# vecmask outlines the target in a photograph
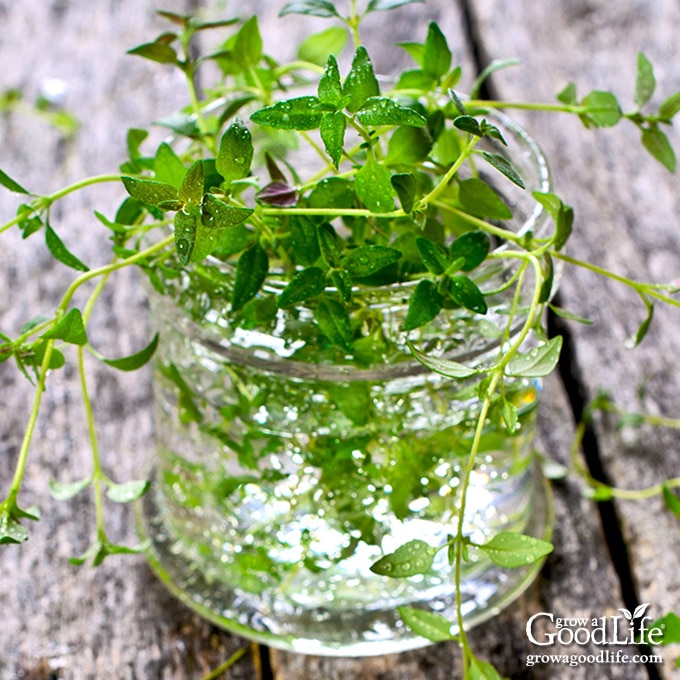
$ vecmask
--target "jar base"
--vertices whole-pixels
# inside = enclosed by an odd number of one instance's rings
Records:
[[[349,609],[344,602],[342,608],[334,609],[331,602],[327,607],[310,609],[295,607],[281,616],[269,617],[259,598],[240,592],[225,583],[212,580],[183,555],[173,550],[173,542],[164,524],[162,510],[153,489],[140,502],[137,521],[139,534],[150,543],[147,558],[153,571],[176,597],[204,618],[234,634],[274,648],[292,652],[324,656],[351,657],[374,656],[401,652],[427,646],[431,641],[415,634],[403,624],[395,608],[400,605],[419,607],[439,613],[452,621],[451,633],[456,633],[455,592],[452,584],[434,597],[426,593],[421,601],[385,602],[377,606]],[[542,561],[519,569],[506,570],[486,562],[465,576],[462,583],[464,616],[467,630],[497,615],[523,593],[539,573]],[[552,497],[549,485],[537,466],[532,510],[529,522],[522,533],[548,540],[552,529]]]

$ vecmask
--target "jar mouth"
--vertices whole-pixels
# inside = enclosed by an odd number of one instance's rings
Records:
[[[403,331],[403,324],[412,292],[418,284],[418,280],[405,280],[382,285],[353,285],[352,299],[360,301],[363,307],[383,317],[382,331],[391,348],[379,358],[379,363],[364,365],[351,356],[341,356],[339,352],[326,355],[305,347],[299,329],[306,324],[314,325],[313,309],[301,305],[293,310],[279,309],[274,323],[265,329],[245,330],[232,323],[225,311],[225,297],[198,302],[192,298],[191,272],[183,270],[178,282],[170,282],[167,304],[159,303],[161,314],[176,317],[173,322],[187,324],[187,332],[197,337],[213,351],[242,364],[250,364],[264,370],[333,381],[347,381],[348,367],[363,380],[384,379],[386,375],[398,378],[431,372],[415,359],[408,346],[409,338],[425,353],[477,366],[500,346],[501,337],[518,332],[527,317],[519,311],[511,328],[506,328],[513,290],[497,293],[511,279],[519,264],[511,260],[488,259],[469,275],[487,297],[488,313],[482,316],[461,308],[440,313],[438,319],[410,333]],[[493,186],[512,210],[513,218],[501,224],[521,236],[532,232],[537,238],[549,236],[550,218],[542,204],[533,198],[532,192],[549,193],[552,189],[552,178],[548,163],[538,144],[519,124],[502,112],[490,110],[483,117],[499,128],[508,146],[486,137],[478,142],[477,148],[501,156],[511,163],[523,180],[526,188],[519,187],[490,165],[480,162],[479,176]],[[227,293],[235,274],[235,262],[210,255],[201,265],[224,279]],[[288,284],[273,269],[262,288],[263,293],[278,294]],[[500,253],[508,249],[508,242],[493,244],[493,252]],[[177,306],[174,312],[166,307]]]

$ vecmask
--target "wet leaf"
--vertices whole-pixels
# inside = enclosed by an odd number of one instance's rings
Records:
[[[221,138],[216,161],[216,170],[224,179],[227,185],[235,180],[247,177],[249,173],[254,151],[251,134],[240,119],[235,119],[227,129]]]
[[[319,99],[314,96],[303,96],[285,100],[259,110],[252,114],[250,120],[261,125],[272,127],[277,129],[305,131],[319,128],[322,119],[325,111]]]
[[[451,633],[451,622],[444,616],[438,613],[412,607],[401,606],[397,608],[403,621],[414,633],[434,642],[456,639]]]
[[[356,117],[362,124],[374,126],[385,125],[424,127],[427,123],[426,119],[412,108],[402,106],[390,98],[374,96],[369,98],[364,102],[356,113]]]
[[[490,249],[490,239],[486,233],[479,231],[468,232],[457,237],[451,245],[449,254],[452,261],[460,258],[464,258],[464,263],[460,268],[463,272],[468,272],[479,266],[485,259]]]
[[[420,327],[430,322],[437,316],[441,309],[443,304],[443,299],[436,286],[432,281],[426,280],[421,280],[417,285],[410,299],[409,305],[404,323],[404,330],[409,331]]]
[[[439,275],[443,274],[446,270],[450,263],[450,259],[445,249],[437,243],[423,237],[418,237],[415,242],[421,258],[425,266],[432,274]]]
[[[310,267],[297,273],[290,281],[286,287],[278,297],[277,301],[278,307],[286,307],[303,301],[321,294],[325,290],[326,284],[326,276],[323,270],[317,267]]]
[[[371,212],[378,213],[390,212],[394,210],[394,203],[395,193],[391,181],[391,174],[388,168],[369,157],[366,163],[358,172],[355,177],[355,185],[356,193],[364,204]]]
[[[486,314],[488,307],[483,294],[474,282],[466,276],[460,275],[451,277],[448,292],[449,296],[458,304],[465,308],[480,314]]]
[[[409,342],[409,348],[419,362],[431,370],[437,373],[453,379],[462,379],[478,375],[480,371],[474,368],[469,367],[461,363],[443,358],[430,356],[418,350]]]
[[[197,217],[193,215],[188,214],[183,211],[178,211],[175,216],[174,221],[174,237],[176,250],[179,260],[182,265],[186,265],[190,262],[194,249],[196,241],[197,227]]]
[[[562,338],[558,336],[549,340],[538,348],[531,349],[528,352],[516,354],[510,361],[506,369],[506,374],[510,376],[526,378],[545,377],[552,373],[558,362],[562,346]]]
[[[537,562],[554,550],[552,544],[544,540],[512,532],[500,532],[485,544],[475,546],[488,556],[495,565],[507,568],[518,568]]]
[[[322,104],[336,107],[339,103],[343,96],[341,79],[338,64],[335,57],[332,53],[328,58],[324,71],[319,81],[318,90],[317,94],[319,99]]]
[[[350,352],[351,350],[351,339],[352,335],[351,322],[348,314],[343,304],[336,300],[331,298],[322,299],[314,313],[315,319],[322,333],[335,345]]]
[[[431,569],[437,549],[419,539],[414,539],[401,546],[391,553],[384,556],[370,567],[371,571],[377,574],[394,578],[403,578],[426,573]]]
[[[168,201],[177,201],[179,197],[177,188],[172,185],[152,180],[123,176],[122,181],[126,190],[130,196],[150,205],[157,206],[161,203]]]
[[[401,252],[396,249],[385,246],[373,245],[368,246],[361,246],[352,250],[348,251],[341,261],[341,266],[349,272],[353,278],[365,278],[396,262],[401,256]]]
[[[346,127],[346,117],[342,111],[328,112],[322,117],[320,125],[320,135],[326,151],[330,157],[337,170],[342,156]]]
[[[268,272],[269,266],[268,258],[266,253],[259,243],[256,243],[241,254],[237,264],[231,308],[232,312],[239,309],[257,294],[265,280]]]
[[[378,81],[374,73],[372,64],[367,51],[362,45],[356,51],[350,71],[347,76],[343,88],[343,95],[349,98],[346,108],[353,113],[359,110],[369,97],[376,97],[380,95],[380,89]]]
[[[247,220],[254,211],[253,209],[230,205],[212,194],[208,193],[203,196],[201,208],[201,218],[203,226],[213,229],[221,229],[228,228],[232,229],[240,225]]]

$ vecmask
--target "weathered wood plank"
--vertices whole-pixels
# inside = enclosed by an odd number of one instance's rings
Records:
[[[495,84],[504,97],[552,101],[557,90],[574,80],[582,96],[592,89],[614,89],[625,110],[631,110],[637,51],[643,51],[655,65],[659,89],[652,102],[658,106],[665,96],[680,88],[677,64],[677,37],[680,26],[680,9],[675,2],[622,1],[614,4],[604,2],[498,3],[485,0],[472,4],[489,58],[517,56],[524,66],[498,75]],[[529,117],[532,130],[553,162],[557,186],[577,211],[576,237],[569,253],[631,277],[662,282],[673,280],[679,268],[678,181],[641,150],[637,131],[629,124],[616,131],[583,132],[577,120],[565,120],[558,126],[539,115]],[[570,271],[560,290],[566,307],[596,322],[592,328],[573,326],[581,377],[591,399],[601,388],[610,391],[618,406],[626,410],[638,410],[637,389],[646,384],[646,407],[652,412],[677,417],[678,389],[676,358],[678,354],[678,311],[657,308],[655,324],[642,345],[632,352],[623,348],[623,341],[635,331],[645,312],[637,294],[586,272]],[[680,548],[678,522],[656,498],[642,502],[617,501],[641,602],[651,603],[648,614],[655,616],[680,607],[680,580],[677,564]],[[617,432],[613,418],[599,418],[596,430],[606,467],[616,486],[637,490],[678,474],[680,466],[679,433],[646,427]],[[662,672],[670,678],[674,654],[667,653]],[[677,149],[678,134],[669,132]]]
[[[94,512],[87,497],[67,503],[51,502],[45,493],[49,479],[75,479],[89,470],[89,451],[75,375],[62,376],[49,388],[30,467],[26,501],[40,504],[45,516],[26,545],[0,552],[0,610],[7,613],[0,637],[0,679],[7,680],[35,670],[34,677],[87,678],[200,678],[245,643],[207,625],[167,595],[140,558],[113,558],[95,571],[71,567],[66,559],[88,547]],[[59,0],[24,0],[20,3],[0,2],[0,14],[7,29],[0,36],[0,55],[10,54],[15,68],[3,73],[7,85],[27,85],[30,90],[47,77],[63,77],[70,85],[67,103],[83,120],[92,115],[76,141],[65,143],[41,125],[13,119],[3,124],[0,167],[14,167],[17,178],[29,186],[56,188],[87,173],[109,171],[124,154],[124,138],[113,134],[116,125],[137,126],[172,110],[181,85],[171,71],[160,69],[123,55],[125,49],[147,40],[163,27],[153,20],[151,0],[124,0],[108,5],[96,2],[86,14],[80,6]],[[535,652],[523,633],[527,618],[540,610],[568,616],[605,615],[623,604],[592,505],[581,497],[574,483],[556,487],[556,554],[551,557],[540,581],[508,612],[472,634],[476,649],[511,677],[553,678],[588,678],[589,668],[539,666],[526,670],[526,655]],[[145,453],[152,448],[149,377],[146,372],[124,377],[94,367],[91,376],[105,465],[125,479],[141,474]],[[394,657],[360,660],[325,659],[274,652],[272,670],[279,680],[329,678],[437,679],[460,676],[456,646],[443,645]],[[0,251],[2,289],[13,293],[0,301],[1,329],[14,332],[27,318],[50,308],[67,278],[35,242],[33,260],[21,262],[7,250]],[[115,356],[130,353],[148,341],[143,298],[133,277],[121,277],[97,310],[92,344]],[[378,70],[388,72],[401,54],[386,47],[398,39],[420,39],[430,18],[440,20],[460,61],[469,62],[457,4],[431,2],[425,15],[421,5],[377,18],[372,29],[389,33],[375,59]],[[15,457],[29,407],[27,386],[8,365],[0,366],[0,388],[3,399],[1,452],[9,459]],[[96,229],[88,202],[76,202],[53,218],[64,239],[77,235],[77,252],[86,262],[103,261],[91,229]],[[549,392],[542,418],[542,448],[564,462],[573,429],[563,416],[567,408],[556,384]],[[257,12],[268,35],[267,50],[290,57],[292,31],[316,22],[290,18],[284,31],[273,20],[279,5],[259,0],[238,8]],[[129,511],[113,507],[107,513],[114,539],[135,542]],[[554,56],[556,67],[578,38],[572,15],[559,16],[566,37]],[[578,154],[570,167],[559,162],[558,172],[575,192],[592,182],[579,174]],[[598,667],[599,678],[646,678],[640,667]],[[256,678],[256,663],[250,655],[229,672],[231,678]],[[668,600],[673,577],[666,564],[649,588],[669,579],[661,597],[648,597],[655,604]],[[499,21],[490,34],[502,57],[507,22]],[[655,203],[645,179],[638,179],[637,200]],[[110,58],[94,57],[97,40],[111,41]],[[666,267],[671,255],[655,247],[656,268]],[[167,0],[162,7],[182,12],[184,2]],[[511,20],[527,22],[528,3],[518,3],[522,13]],[[605,183],[596,185],[597,196],[608,197],[612,187]],[[644,525],[647,541],[654,546],[655,525]],[[123,301],[130,312],[126,319],[112,312]],[[586,334],[579,343],[598,351],[591,337]],[[678,394],[669,387],[663,396],[670,403]],[[626,379],[607,383],[628,390]],[[6,488],[8,471],[3,465],[0,482]],[[609,208],[608,223],[614,226],[614,210]],[[634,464],[632,449],[625,463]],[[546,56],[535,54],[539,65]],[[555,150],[540,140],[550,154]]]

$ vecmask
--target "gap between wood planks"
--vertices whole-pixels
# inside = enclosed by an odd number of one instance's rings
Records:
[[[622,599],[626,607],[633,611],[641,603],[628,549],[622,529],[621,519],[616,502],[611,500],[595,503],[598,513],[609,556],[618,577]],[[560,334],[564,340],[558,368],[558,375],[568,399],[575,424],[581,422],[588,402],[587,389],[582,380],[582,372],[573,336],[567,324],[548,309],[547,325],[549,338]],[[586,465],[591,475],[600,482],[611,485],[611,479],[603,460],[597,433],[590,423],[586,423],[581,447]],[[471,10],[471,0],[458,0],[476,71],[480,74],[490,61],[481,34]],[[481,98],[501,99],[488,78],[482,86]],[[650,680],[660,680],[662,676],[657,665],[649,662],[644,664]],[[650,655],[653,651],[646,645],[639,645],[640,654]],[[559,307],[559,294],[555,298],[555,304]]]

